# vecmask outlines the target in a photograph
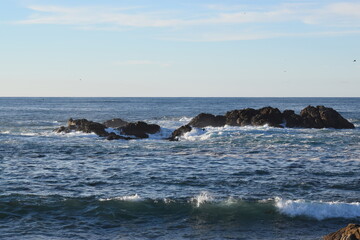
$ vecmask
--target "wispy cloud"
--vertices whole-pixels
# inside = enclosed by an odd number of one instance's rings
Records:
[[[218,41],[223,41],[237,39],[255,39],[285,36],[311,34],[311,26],[323,27],[325,32],[329,31],[328,27],[346,28],[346,30],[334,29],[334,32],[349,34],[349,28],[360,27],[360,2],[338,2],[326,4],[319,4],[315,2],[306,1],[302,3],[297,2],[253,7],[248,5],[193,5],[203,14],[194,13],[190,16],[187,12],[179,10],[173,15],[174,9],[152,9],[138,6],[120,8],[96,7],[32,6],[28,7],[33,13],[26,19],[17,21],[16,24],[56,24],[73,25],[80,29],[95,30],[118,30],[122,28],[134,29],[145,28],[171,29],[171,34],[178,33],[177,39],[184,38],[184,31],[193,32],[202,37],[194,40],[201,40],[213,34],[223,34]],[[297,24],[308,29],[293,33],[296,29],[291,29],[290,24]],[[225,34],[219,28],[231,26],[232,34]],[[317,28],[313,35],[321,33]],[[229,37],[234,34],[238,37]]]
[[[118,65],[150,65],[154,65],[162,67],[168,67],[172,65],[169,63],[153,61],[145,60],[127,60],[125,61],[118,61],[113,64]]]

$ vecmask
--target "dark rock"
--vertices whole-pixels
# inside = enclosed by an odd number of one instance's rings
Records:
[[[266,107],[259,109],[257,114],[253,117],[251,121],[252,125],[257,126],[262,126],[266,124],[273,127],[281,127],[280,124],[283,123],[282,115],[278,108]]]
[[[88,121],[87,119],[83,119],[73,120],[71,117],[68,121],[68,127],[70,130],[81,131],[86,133],[90,133],[92,132],[100,136],[105,137],[109,135],[109,133],[105,131],[105,129],[106,127],[102,124],[96,122]]]
[[[228,112],[225,114],[226,120],[226,124],[232,126],[244,126],[251,125],[252,121],[252,119],[257,113],[258,115],[258,110],[252,109],[254,108],[247,108],[245,109],[237,110],[233,110]]]
[[[102,124],[95,122],[89,121],[85,119],[82,119],[74,120],[70,118],[67,123],[67,127],[63,126],[59,128],[54,130],[54,131],[58,133],[63,132],[68,133],[72,131],[79,131],[87,133],[92,133],[92,132],[100,136],[104,137],[108,136],[109,133],[105,131],[106,127]]]
[[[103,125],[104,125],[109,128],[109,127],[114,128],[119,128],[127,125],[128,124],[130,123],[119,118],[114,118],[116,119],[109,120],[104,122]]]
[[[360,225],[356,224],[348,224],[347,226],[333,233],[327,235],[322,238],[325,240],[360,240]]]
[[[212,115],[214,114],[201,113],[192,119],[188,124],[194,127],[202,128],[207,127],[221,127],[225,125],[226,121],[226,120],[225,116],[217,115],[219,116]]]
[[[283,119],[285,122],[286,127],[292,128],[297,127],[303,127],[303,119],[300,115],[294,114],[296,113],[292,110],[285,110],[282,114]]]
[[[305,108],[300,112],[300,115],[303,119],[303,126],[306,128],[323,128],[325,127],[320,115],[320,114],[317,108],[312,106],[309,106]]]
[[[128,140],[135,139],[135,138],[120,136],[116,134],[113,132],[112,132],[107,136],[107,140],[117,140],[121,139],[124,140]]]
[[[154,134],[160,131],[160,126],[155,124],[148,124],[144,122],[140,121],[139,122],[131,123],[130,123],[123,127],[117,129],[123,134],[126,135],[130,135],[135,136],[138,138],[147,138],[149,137],[148,134]]]
[[[312,107],[314,106],[308,106],[300,112],[300,115],[303,119],[303,126],[307,128],[324,128],[347,129],[352,129],[356,127],[340,115],[336,110],[322,106]]]
[[[54,132],[59,133],[64,132],[65,133],[69,133],[70,131],[70,129],[64,126],[62,126],[54,130]]]
[[[193,128],[189,125],[185,125],[183,126],[182,126],[174,131],[169,139],[171,141],[177,141],[179,137],[183,136],[186,133],[191,131],[192,129]]]
[[[252,108],[248,108],[239,110],[235,110],[227,112],[225,116],[226,118],[226,124],[232,126],[245,126],[249,125],[260,126],[267,124],[274,127],[281,127],[280,125],[283,121],[281,112],[276,108],[269,107],[266,107],[256,110]]]

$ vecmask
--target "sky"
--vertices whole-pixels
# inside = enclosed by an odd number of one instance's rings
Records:
[[[261,1],[253,0],[108,0],[0,0],[0,97],[360,97],[360,1],[314,0]]]

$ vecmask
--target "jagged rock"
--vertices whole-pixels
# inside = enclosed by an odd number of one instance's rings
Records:
[[[174,131],[169,139],[171,141],[177,141],[179,137],[183,136],[186,133],[191,131],[192,129],[193,128],[189,125],[185,125],[183,126],[182,126]]]
[[[262,126],[266,124],[273,127],[282,127],[279,125],[283,122],[282,115],[279,109],[277,108],[268,107],[264,107],[264,108],[259,109],[257,114],[253,117],[251,121],[252,125],[257,126]]]
[[[281,112],[276,108],[269,107],[265,107],[260,109],[256,110],[252,108],[248,108],[239,110],[235,110],[227,112],[225,116],[226,118],[226,124],[232,126],[245,126],[249,125],[260,126],[267,124],[271,126],[277,127],[281,127],[280,125],[283,121]]]
[[[232,126],[242,126],[251,125],[252,119],[258,112],[259,111],[252,108],[247,108],[245,109],[237,110],[233,110],[228,112],[225,114],[226,120],[226,124]]]
[[[322,120],[319,112],[317,108],[312,106],[309,106],[305,108],[300,112],[300,115],[303,119],[303,126],[306,128],[323,128],[325,127]]]
[[[160,126],[155,124],[148,124],[144,122],[140,121],[139,122],[131,123],[130,123],[123,127],[117,129],[123,134],[126,135],[130,135],[134,136],[138,138],[147,138],[149,137],[148,134],[154,134],[160,131]]]
[[[55,130],[55,131],[59,133],[62,132],[68,133],[72,131],[79,131],[87,133],[91,133],[92,132],[100,136],[104,137],[108,136],[109,133],[105,131],[106,127],[102,124],[95,122],[89,121],[86,119],[82,119],[74,120],[71,118],[67,121],[68,126],[66,127],[63,126]]]
[[[292,128],[297,127],[303,127],[303,120],[301,116],[296,114],[295,113],[293,110],[285,110],[282,114],[282,116],[285,122],[286,127]]]
[[[277,108],[265,107],[257,110],[249,108],[238,110],[234,110],[227,112],[225,116],[202,113],[198,115],[186,125],[176,129],[168,139],[174,141],[186,133],[191,131],[193,127],[202,128],[210,126],[215,127],[220,127],[225,125],[238,126],[245,126],[250,125],[259,126],[267,124],[274,127],[283,127],[280,125],[284,122],[286,127],[321,128],[351,129],[355,128],[353,124],[341,116],[338,112],[333,109],[322,106],[312,107],[314,106],[308,106],[301,111],[299,116],[292,110],[285,110],[282,114]],[[107,121],[103,124],[82,119],[74,120],[70,118],[67,125],[54,130],[59,133],[61,132],[68,133],[72,131],[81,131],[87,133],[94,133],[102,137],[106,137],[108,140],[121,139],[127,140],[139,138],[148,138],[150,134],[154,134],[160,131],[160,126],[155,124],[148,124],[141,121],[133,123],[128,123],[120,119],[115,119]],[[107,127],[116,127],[121,126],[116,129],[123,135],[129,136],[121,136],[114,133],[108,133],[106,130]]]
[[[360,225],[356,224],[348,224],[347,226],[333,233],[327,235],[322,238],[325,240],[360,240]]]
[[[300,112],[300,115],[303,119],[303,126],[307,128],[324,128],[347,129],[351,129],[355,128],[354,125],[341,116],[338,112],[331,108],[329,108],[322,106],[312,107],[314,106],[308,106]]]
[[[116,134],[113,132],[112,132],[107,136],[107,140],[120,140],[118,139],[127,140],[131,140],[136,138],[134,138],[121,136]]]
[[[114,128],[119,128],[127,125],[128,124],[130,123],[119,118],[114,118],[116,119],[112,119],[104,122],[103,125],[104,125],[109,128],[109,127]]]
[[[226,118],[225,117],[220,115],[216,116],[212,114],[202,113],[192,119],[188,124],[189,125],[195,127],[202,128],[210,126],[211,127],[219,127],[224,126],[226,122]]]

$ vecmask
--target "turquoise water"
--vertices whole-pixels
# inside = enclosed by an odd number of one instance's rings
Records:
[[[359,222],[360,218],[360,130],[360,98],[0,98],[0,234],[3,239],[234,239],[316,239],[351,222]],[[202,112],[224,114],[230,110],[249,107],[256,108],[267,106],[277,107],[281,110],[292,109],[298,112],[308,105],[323,105],[334,108],[355,125],[355,129],[346,130],[324,129],[280,129],[268,127],[225,127],[194,130],[175,143],[164,140],[174,129],[189,122],[191,118]],[[66,134],[56,134],[52,130],[65,124],[69,117],[86,119],[101,122],[115,117],[130,121],[142,120],[162,126],[161,132],[145,140],[123,141],[108,141],[93,134],[76,133]]]

